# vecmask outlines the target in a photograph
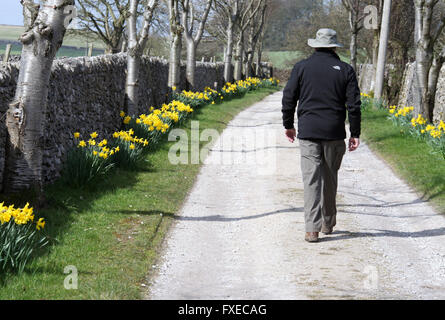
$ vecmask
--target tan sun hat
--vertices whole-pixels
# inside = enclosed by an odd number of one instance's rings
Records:
[[[337,42],[337,35],[336,31],[331,29],[325,28],[318,30],[316,35],[316,39],[308,39],[308,44],[310,47],[317,48],[324,48],[343,47],[343,45],[338,43]]]

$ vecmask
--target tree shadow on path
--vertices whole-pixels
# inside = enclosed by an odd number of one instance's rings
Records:
[[[414,232],[406,232],[387,230],[373,229],[377,232],[361,232],[339,231],[334,231],[331,236],[322,238],[319,240],[325,242],[332,241],[345,240],[357,238],[362,238],[371,237],[375,238],[382,237],[410,238],[423,238],[441,236],[445,236],[445,227],[441,227],[443,228],[439,228]]]
[[[276,214],[284,213],[297,212],[303,212],[305,208],[298,207],[300,208],[293,208],[283,209],[265,213],[255,215],[239,217],[229,217],[222,215],[200,216],[195,217],[175,215],[174,217],[176,220],[189,221],[205,221],[214,222],[212,221],[221,222],[228,222],[246,220],[257,219]]]

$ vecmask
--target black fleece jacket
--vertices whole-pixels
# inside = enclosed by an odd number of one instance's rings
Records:
[[[298,102],[298,139],[342,140],[346,138],[345,123],[347,112],[349,117],[351,137],[359,138],[361,131],[361,98],[355,71],[349,64],[341,61],[339,57],[334,51],[327,49],[322,49],[317,51],[307,59],[298,62],[294,67],[289,80],[284,90],[282,102],[283,124],[286,129],[294,129],[294,116]]]

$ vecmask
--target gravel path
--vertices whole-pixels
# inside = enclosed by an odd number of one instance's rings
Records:
[[[212,148],[194,186],[165,242],[165,248],[154,278],[149,280],[150,284],[146,299],[445,299],[445,219],[431,208],[364,144],[355,152],[346,154],[339,175],[339,182],[337,227],[332,235],[322,237],[318,244],[304,242],[303,186],[300,168],[298,143],[292,145],[284,138],[280,113],[282,92],[278,92],[239,114],[230,124]]]

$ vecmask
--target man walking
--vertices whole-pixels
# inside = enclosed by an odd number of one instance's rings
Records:
[[[283,122],[287,138],[293,143],[296,137],[299,139],[301,158],[301,167],[304,185],[304,205],[306,234],[304,239],[309,242],[317,242],[320,231],[326,234],[331,234],[336,223],[336,210],[337,177],[346,148],[345,140],[346,136],[345,125],[346,113],[348,113],[350,127],[349,152],[357,149],[360,143],[361,123],[361,107],[360,92],[355,71],[349,64],[342,62],[336,53],[336,48],[343,46],[337,43],[337,33],[331,29],[321,29],[317,32],[316,39],[308,39],[308,46],[315,48],[315,52],[309,58],[299,62],[294,66],[291,76],[284,90],[282,104]],[[298,137],[294,126],[294,115],[298,102]]]

